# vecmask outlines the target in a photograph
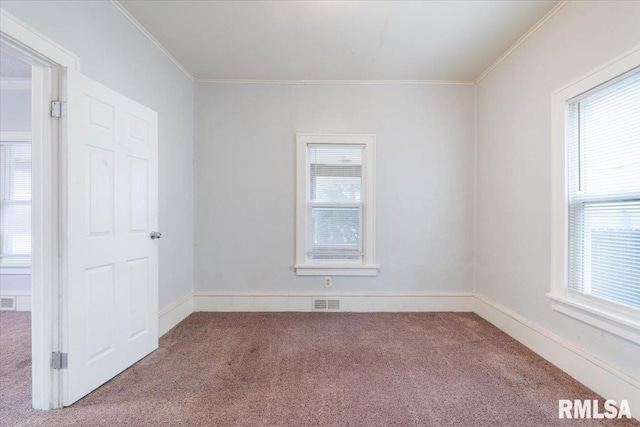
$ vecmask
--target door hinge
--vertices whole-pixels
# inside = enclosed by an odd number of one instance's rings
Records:
[[[54,118],[66,118],[67,116],[67,102],[65,101],[61,101],[55,100],[51,102],[51,117]]]
[[[53,352],[52,355],[52,369],[66,369],[68,365],[68,355],[67,353],[57,352]]]

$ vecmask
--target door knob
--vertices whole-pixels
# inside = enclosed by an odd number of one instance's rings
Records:
[[[161,233],[156,231],[152,231],[150,234],[150,238],[153,239],[160,239],[162,235]]]

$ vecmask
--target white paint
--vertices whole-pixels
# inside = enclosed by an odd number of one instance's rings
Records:
[[[32,242],[31,268],[33,283],[31,303],[32,307],[31,330],[32,406],[37,409],[48,409],[60,406],[60,371],[52,371],[50,360],[52,352],[62,350],[61,338],[64,328],[58,319],[62,319],[64,311],[60,306],[59,295],[64,300],[65,287],[60,278],[59,270],[66,271],[66,240],[59,237],[66,234],[65,207],[65,190],[57,187],[59,182],[64,182],[66,163],[64,154],[68,145],[78,141],[77,127],[63,119],[53,121],[48,113],[50,99],[59,99],[65,101],[78,89],[79,73],[79,59],[54,42],[5,11],[0,9],[0,24],[3,48],[13,52],[19,57],[26,58],[34,65],[32,69],[31,131],[32,135]],[[68,111],[72,114],[79,110],[72,105]],[[66,90],[60,88],[62,82]]]
[[[571,0],[561,0],[537,22],[530,28],[507,49],[488,67],[478,76],[476,78],[473,83],[477,84],[506,58],[523,43],[530,37],[550,19],[567,4]]]
[[[322,275],[355,276],[375,276],[379,267],[376,261],[376,135],[330,134],[316,134],[296,133],[296,262],[294,266],[297,275],[318,276]],[[331,262],[310,262],[308,255],[310,218],[308,201],[310,197],[308,188],[310,159],[308,146],[312,144],[359,145],[364,146],[362,164],[362,194],[363,204],[359,205],[362,231],[360,249],[363,253],[362,259],[355,263],[335,261]]]
[[[78,2],[23,1],[2,1],[2,7],[79,56],[82,62],[83,74],[157,111],[159,116],[159,226],[162,232],[162,244],[159,250],[160,278],[159,308],[165,307],[191,292],[193,284],[193,114],[193,83],[129,21],[109,2],[103,1]]]
[[[570,291],[567,286],[569,246],[568,217],[568,197],[567,190],[568,174],[567,143],[566,136],[568,127],[567,118],[567,106],[571,100],[640,66],[640,43],[638,46],[559,89],[553,93],[551,109],[552,115],[551,123],[552,197],[551,245],[550,266],[550,296],[553,300],[551,308],[631,341],[640,344],[640,315],[636,310],[623,308],[618,304]]]
[[[530,1],[505,2],[468,0],[455,2],[443,1],[414,2],[410,1],[349,2],[316,1],[312,2],[147,2],[121,0],[120,4],[196,78],[286,80],[473,80],[518,38],[556,5],[557,1]]]
[[[471,247],[472,211],[473,177],[473,91],[477,90],[477,290],[528,324],[534,323],[564,344],[539,351],[551,360],[557,351],[578,368],[587,371],[595,390],[609,398],[610,392],[637,393],[614,378],[640,378],[636,345],[554,312],[544,294],[549,289],[551,170],[549,139],[551,132],[550,94],[561,86],[638,44],[640,4],[633,2],[570,2],[525,40],[484,77],[478,86],[432,85],[339,84],[321,87],[314,84],[197,85],[196,181],[199,198],[195,223],[197,233],[197,289],[221,293],[311,292],[323,297],[322,278],[295,278],[290,268],[293,261],[293,131],[304,130],[376,133],[387,162],[378,167],[385,177],[378,190],[385,200],[379,216],[379,259],[384,267],[377,278],[335,278],[332,290],[339,292],[468,292],[471,288],[471,253],[458,251]],[[161,201],[163,243],[171,241],[161,253],[161,306],[174,307],[171,303],[190,293],[192,275],[191,166],[192,87],[190,82],[111,8],[101,2],[59,3],[3,2],[3,6],[82,56],[87,74],[158,110],[165,121],[160,133]],[[257,193],[240,174],[249,164],[253,175],[270,178],[255,185],[268,187],[267,198],[249,198]],[[401,186],[408,176],[416,176],[423,188]],[[584,355],[614,368],[615,374],[595,363],[580,362]],[[547,339],[526,329],[521,341]],[[237,253],[247,254],[251,262],[228,262]],[[189,303],[179,304],[181,313],[174,321],[189,311]],[[231,189],[221,185],[240,176]],[[258,207],[264,208],[267,216],[254,215]],[[97,51],[95,45],[115,47]]]
[[[569,2],[477,84],[477,269],[476,292],[572,344],[589,352],[635,378],[640,378],[640,366],[637,362],[640,348],[637,344],[552,310],[551,301],[544,295],[549,291],[551,274],[552,170],[551,141],[552,129],[551,93],[633,48],[640,42],[640,2]]]
[[[363,294],[328,294],[323,293],[322,298],[338,298],[341,302],[341,312],[469,312],[473,310],[473,295],[469,293],[395,294],[391,293],[377,294],[373,293]],[[194,297],[194,311],[227,312],[309,312],[313,311],[313,299],[320,295],[306,292],[283,294],[273,293],[257,294],[244,294],[205,292],[195,292]]]
[[[4,298],[5,297],[15,298],[15,303],[16,311],[31,311],[31,296],[29,292],[25,293],[22,293],[18,291],[7,291],[3,288],[0,293],[0,297]]]
[[[121,5],[117,0],[110,0],[111,4],[121,13],[140,31],[164,54],[166,55],[168,59],[176,65],[189,79],[193,81],[194,79],[190,72],[180,64],[170,52],[166,50],[162,44],[155,39],[153,35],[149,32],[137,21],[135,17],[128,12],[126,8]]]
[[[294,274],[295,186],[295,132],[376,134],[377,260],[381,267],[377,277],[341,277],[333,279],[332,288],[335,292],[468,292],[472,285],[473,98],[473,87],[460,85],[387,86],[375,85],[272,85],[212,84],[197,84],[196,96],[195,169],[196,200],[195,235],[196,291],[237,292],[325,292],[323,277],[301,277]]]
[[[32,141],[31,128],[31,79],[29,76],[29,85],[28,90],[20,90],[21,95],[27,95],[19,98],[22,102],[13,103],[16,100],[9,97],[10,103],[5,99],[0,99],[0,110],[11,110],[10,114],[1,114],[0,123],[0,129],[5,128],[10,128],[21,129],[21,131],[8,131],[0,130],[0,141],[14,142],[19,141],[30,143]],[[11,294],[16,292],[25,295],[30,295],[31,289],[31,269],[29,260],[12,260],[2,259],[0,262],[0,291],[4,294]],[[6,93],[4,90],[0,92],[0,98],[4,97]],[[28,305],[30,308],[30,301]]]
[[[67,198],[69,222],[68,229],[68,277],[66,293],[68,321],[66,329],[68,367],[63,385],[63,405],[68,406],[139,360],[158,347],[158,241],[150,239],[150,232],[158,229],[157,177],[158,121],[157,113],[89,79],[84,78],[82,103],[85,109],[80,118],[85,123],[82,141],[72,146],[68,153],[67,170],[70,183]],[[145,132],[133,132],[140,125]]]
[[[30,267],[27,274],[21,274],[24,268],[20,267],[15,269],[20,271],[19,275],[11,272],[12,268],[3,268],[3,272],[9,270],[8,274],[3,273],[0,277],[0,291],[4,294],[13,294],[17,293],[24,294],[31,294],[31,280]]]
[[[456,80],[366,80],[276,80],[242,79],[219,79],[199,78],[193,80],[200,83],[222,83],[231,84],[235,83],[244,84],[279,84],[302,85],[316,85],[320,84],[327,85],[474,85],[474,81]]]
[[[613,365],[597,357],[593,348],[586,350],[542,327],[538,324],[510,310],[479,294],[475,294],[474,312],[482,317],[553,364],[605,398],[620,401],[627,400],[631,408],[640,408],[640,380],[622,371]],[[640,411],[636,411],[631,414],[640,420]]]
[[[640,381],[595,356],[592,351],[588,351],[488,299],[482,295],[470,293],[448,294],[368,294],[364,295],[327,293],[322,295],[323,298],[340,298],[343,312],[440,312],[445,311],[474,312],[587,386],[607,399],[619,401],[627,400],[631,408],[640,407]],[[167,331],[176,325],[192,311],[227,312],[308,312],[313,311],[312,301],[317,294],[311,293],[289,293],[253,294],[198,292],[176,303],[164,315],[165,323],[163,330]],[[636,412],[631,413],[638,419],[640,413]]]
[[[18,88],[12,87],[8,84],[0,89],[0,130],[2,134],[0,140],[15,140],[15,136],[29,135],[28,141],[31,141],[31,79],[30,74],[31,66],[27,65],[29,72],[28,78],[24,80],[25,84]],[[29,294],[31,290],[31,268],[15,267],[8,267],[6,263],[0,263],[0,290],[2,294],[12,295],[16,292]],[[29,302],[18,305],[25,311],[30,310],[30,297]],[[3,52],[3,58],[13,58]],[[4,83],[4,74],[0,81]],[[17,64],[19,60],[13,59]],[[22,296],[21,301],[26,299]]]
[[[159,336],[162,336],[181,322],[192,313],[194,312],[194,302],[193,293],[191,293],[163,309],[159,313]]]
[[[0,89],[0,131],[5,132],[31,132],[31,89],[29,80],[29,87],[22,89]]]

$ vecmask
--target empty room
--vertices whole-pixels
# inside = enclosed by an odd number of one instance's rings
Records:
[[[0,1],[0,426],[548,426],[565,425],[640,426],[640,0],[225,1],[159,0]]]

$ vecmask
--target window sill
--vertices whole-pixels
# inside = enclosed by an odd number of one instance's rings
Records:
[[[554,310],[601,329],[626,339],[640,345],[640,316],[631,315],[590,301],[586,301],[577,297],[548,294],[546,295],[552,300],[551,305]]]
[[[341,265],[329,264],[325,265],[319,264],[308,264],[304,265],[295,265],[294,268],[297,276],[377,276],[379,268],[379,265]]]
[[[29,266],[8,266],[2,265],[4,266],[0,266],[0,275],[31,275],[31,267]]]

